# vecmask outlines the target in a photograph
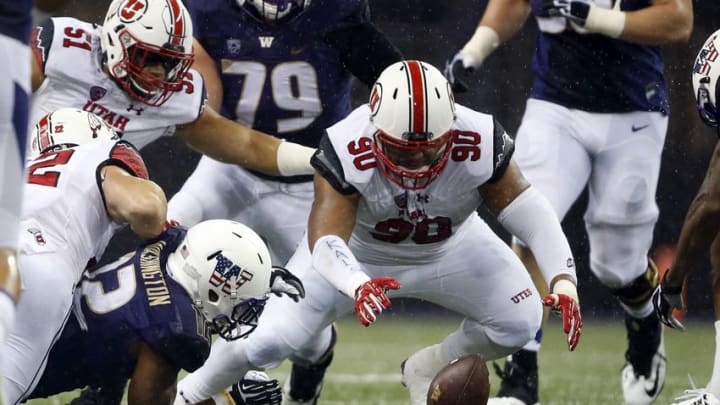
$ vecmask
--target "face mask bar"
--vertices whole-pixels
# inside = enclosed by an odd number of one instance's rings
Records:
[[[244,338],[254,331],[258,324],[259,318],[263,311],[268,298],[261,299],[251,298],[238,304],[234,307],[230,317],[224,314],[218,315],[210,321],[213,331],[225,340],[230,341]]]

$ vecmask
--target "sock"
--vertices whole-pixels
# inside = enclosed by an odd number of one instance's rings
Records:
[[[720,397],[720,320],[714,321],[715,331],[715,351],[713,367],[711,377],[709,382],[707,386],[707,390],[716,396]]]

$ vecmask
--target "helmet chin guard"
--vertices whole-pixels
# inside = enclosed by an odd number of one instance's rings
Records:
[[[391,181],[406,189],[415,190],[424,188],[437,178],[447,163],[454,136],[453,125],[455,121],[455,107],[453,95],[449,84],[440,71],[427,63],[415,60],[406,60],[389,66],[381,74],[374,85],[370,95],[369,104],[371,111],[371,121],[377,129],[373,138],[373,150],[379,170]]]

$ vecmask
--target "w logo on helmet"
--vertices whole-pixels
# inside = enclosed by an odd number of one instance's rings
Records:
[[[209,281],[212,286],[216,287],[220,287],[225,294],[231,294],[232,290],[237,289],[248,281],[252,280],[254,274],[242,269],[225,256],[220,251],[214,255],[209,257],[208,259],[216,258],[217,261],[213,273],[212,273]]]
[[[121,20],[126,23],[132,22],[136,20],[142,16],[147,9],[147,0],[127,0],[119,6],[118,13]]]

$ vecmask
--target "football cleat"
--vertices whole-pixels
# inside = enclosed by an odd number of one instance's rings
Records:
[[[705,389],[688,389],[690,390],[685,390],[683,394],[675,398],[671,405],[720,405],[720,400],[716,396],[709,392]]]
[[[490,405],[539,405],[538,382],[538,370],[535,363],[531,362],[536,367],[523,367],[515,356],[522,356],[524,351],[526,353],[532,353],[522,350],[513,355],[507,356],[503,370],[497,363],[492,363],[496,373],[501,378],[501,385],[496,397],[489,398],[487,404]]]
[[[626,364],[621,373],[621,382],[625,404],[630,405],[650,405],[658,398],[663,388],[667,369],[663,337],[663,330],[656,313],[652,312],[649,316],[642,319],[636,319],[626,314],[625,320],[628,342],[628,348],[625,354]]]
[[[435,376],[448,363],[442,360],[439,344],[435,344],[421,349],[402,362],[401,367],[401,382],[409,391],[411,405],[426,405],[428,391],[431,383]]]

